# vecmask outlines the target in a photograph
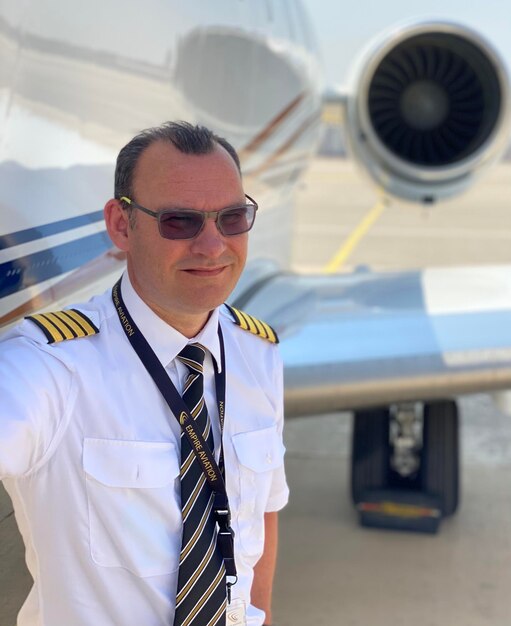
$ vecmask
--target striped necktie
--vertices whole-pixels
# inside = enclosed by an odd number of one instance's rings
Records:
[[[213,494],[206,480],[200,464],[196,457],[186,436],[181,433],[181,495],[183,524],[182,541],[178,577],[174,626],[219,626],[225,624],[226,597],[226,580],[224,563],[217,545],[216,523],[213,514]],[[177,357],[190,370],[181,396],[196,424],[196,429],[201,432],[208,446],[213,452],[214,444],[211,423],[204,400],[203,364],[206,350],[201,344],[187,344]]]

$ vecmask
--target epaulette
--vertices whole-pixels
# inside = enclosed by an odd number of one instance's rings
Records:
[[[64,310],[37,314],[24,318],[34,323],[43,331],[50,344],[66,340],[91,336],[99,333],[99,329],[95,325],[89,318],[79,311],[74,309],[68,309]]]
[[[234,322],[244,330],[251,332],[251,333],[275,344],[280,343],[277,334],[274,329],[264,322],[259,320],[248,314],[226,304],[226,306],[232,315]]]

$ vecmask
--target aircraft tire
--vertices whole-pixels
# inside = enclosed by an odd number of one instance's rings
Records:
[[[422,464],[422,484],[423,490],[433,495],[440,497],[442,504],[442,513],[444,517],[454,514],[458,506],[459,496],[459,440],[458,411],[456,402],[449,400],[426,403],[424,407],[424,418]]]
[[[378,408],[374,409],[354,411],[353,423],[351,470],[351,488],[352,500],[356,504],[362,501],[364,493],[368,490],[379,489],[385,489],[388,483],[389,435],[389,408]]]

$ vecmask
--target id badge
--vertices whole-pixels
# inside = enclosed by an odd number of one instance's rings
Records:
[[[226,612],[226,626],[246,626],[246,613],[245,604],[243,600],[239,598],[235,598],[227,605]]]

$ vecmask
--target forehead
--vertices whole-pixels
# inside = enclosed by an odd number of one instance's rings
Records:
[[[193,208],[201,208],[215,205],[224,206],[244,200],[244,196],[240,173],[232,158],[223,147],[216,145],[211,153],[198,155],[182,153],[170,143],[159,141],[149,146],[140,157],[134,172],[134,187],[135,197],[138,202],[155,209],[167,205],[172,205]]]

